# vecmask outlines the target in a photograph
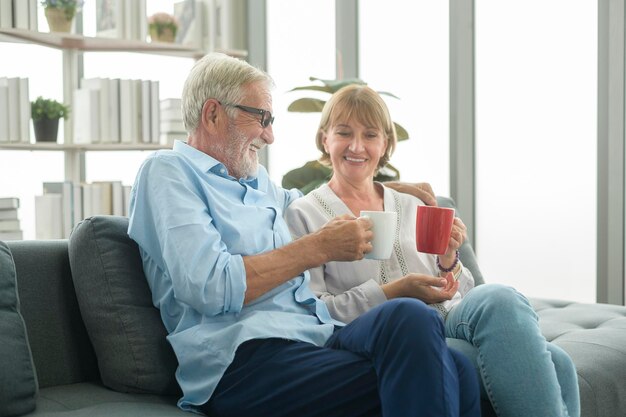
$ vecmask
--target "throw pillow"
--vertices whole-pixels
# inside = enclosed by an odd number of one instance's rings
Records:
[[[0,417],[21,415],[35,410],[38,387],[30,348],[23,318],[20,312],[15,268],[11,252],[6,243],[0,241],[0,395]]]
[[[175,380],[177,361],[171,347],[166,339],[167,333],[161,320],[159,312],[152,304],[151,293],[144,275],[141,259],[137,244],[127,236],[128,218],[116,216],[95,216],[84,220],[75,227],[69,239],[69,256],[73,280],[82,316],[88,333],[94,347],[102,380],[106,386],[117,391],[128,392],[177,395],[181,392]]]

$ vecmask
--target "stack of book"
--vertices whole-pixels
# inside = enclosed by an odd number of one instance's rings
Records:
[[[0,77],[0,142],[30,143],[30,130],[31,108],[29,97],[29,79],[17,77]]]
[[[0,199],[0,240],[4,241],[11,240],[23,240],[23,233],[21,229],[20,221],[18,215],[19,199],[15,197],[5,197]]]
[[[131,79],[90,78],[81,80],[81,88],[74,91],[73,119],[74,123],[74,143],[81,144],[104,143],[124,143],[128,144],[151,143],[158,143],[160,119],[159,108],[159,81]]]
[[[75,184],[70,181],[62,182],[43,182],[43,195],[35,196],[36,239],[55,239],[68,238],[72,230],[82,219],[96,215],[110,215],[127,216],[130,191],[131,187],[123,185],[121,181],[98,181],[90,183]]]
[[[9,28],[16,28],[37,31],[38,29],[37,12],[38,0],[0,0],[0,29]]]
[[[187,136],[182,120],[181,99],[179,98],[169,98],[161,101],[160,106],[160,143],[163,145],[171,145],[175,139],[185,140]]]

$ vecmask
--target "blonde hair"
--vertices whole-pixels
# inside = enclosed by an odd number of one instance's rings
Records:
[[[376,126],[382,130],[387,140],[387,145],[384,155],[379,159],[378,168],[384,167],[388,162],[395,149],[397,142],[397,136],[395,127],[386,104],[377,92],[365,85],[351,84],[335,92],[323,107],[321,118],[316,137],[316,146],[322,153],[319,161],[326,165],[330,165],[330,156],[324,148],[323,138],[332,125],[354,118],[360,123],[366,126]]]

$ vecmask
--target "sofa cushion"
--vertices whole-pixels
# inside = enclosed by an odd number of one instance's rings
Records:
[[[20,311],[15,268],[12,255],[6,243],[0,241],[0,395],[0,416],[11,416],[24,414],[35,409],[37,389],[37,383],[35,372],[24,321]]]
[[[531,299],[531,302],[539,317],[539,322],[542,332],[548,341],[553,342],[567,352],[575,363],[578,375],[581,401],[581,416],[607,417],[623,416],[626,409],[626,386],[625,382],[626,370],[626,307],[598,303],[592,304],[543,299]]]
[[[129,392],[179,395],[180,391],[174,379],[177,362],[172,349],[166,339],[167,334],[158,311],[152,304],[151,293],[145,278],[137,245],[127,236],[128,218],[115,216],[95,216],[84,220],[76,226],[69,240],[69,256],[73,279],[82,316],[95,351],[102,380],[107,387],[122,392]]]

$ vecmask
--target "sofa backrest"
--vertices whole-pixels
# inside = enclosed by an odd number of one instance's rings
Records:
[[[124,392],[179,395],[180,390],[175,379],[175,372],[178,365],[175,355],[166,338],[167,332],[161,319],[159,310],[153,305],[151,292],[144,274],[142,261],[137,244],[129,238],[127,231],[129,222],[128,218],[119,216],[94,216],[81,221],[74,229],[69,240],[69,258],[74,285],[81,314],[98,359],[98,366],[103,384],[114,390]]]
[[[40,241],[15,241],[7,242],[12,253],[16,269],[21,309],[27,329],[40,388],[101,379],[93,346],[88,336],[79,308],[69,261],[67,240],[42,240]],[[115,230],[115,240],[120,239],[125,245],[132,244],[125,233],[128,219],[102,216],[85,221],[83,227],[102,224],[103,230],[112,230],[111,225]],[[477,285],[484,283],[471,243],[467,241],[460,250],[461,261],[472,271]],[[171,369],[173,359],[168,346],[161,346],[159,357],[170,356],[165,361]],[[446,207],[454,207],[454,202],[450,198],[438,197],[438,205]],[[137,259],[135,263],[141,262],[135,248],[125,253]],[[153,316],[159,317],[155,310]],[[144,292],[149,293],[146,286]]]
[[[15,241],[7,242],[14,259],[22,314],[25,322],[40,388],[93,380],[97,380],[99,376],[95,354],[80,314],[70,271],[67,240],[44,240],[40,241]]]

